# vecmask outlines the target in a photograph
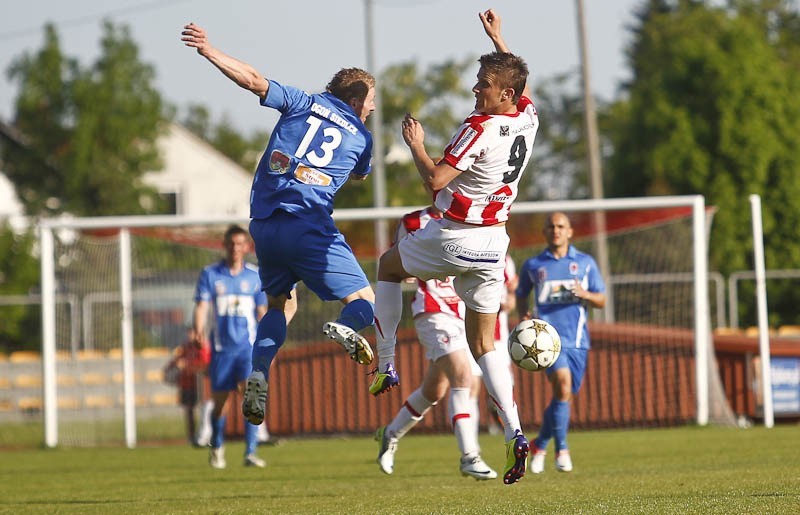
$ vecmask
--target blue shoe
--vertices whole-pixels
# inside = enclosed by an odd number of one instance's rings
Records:
[[[512,484],[517,482],[525,475],[526,469],[526,463],[529,452],[529,442],[521,432],[517,430],[515,437],[506,443],[506,450],[507,460],[503,480],[505,484]]]
[[[391,363],[386,366],[385,372],[379,372],[377,368],[373,371],[374,377],[369,387],[369,391],[372,395],[376,396],[388,391],[393,388],[399,385],[399,378]]]

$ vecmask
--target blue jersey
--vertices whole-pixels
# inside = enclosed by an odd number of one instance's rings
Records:
[[[579,251],[570,245],[566,256],[558,260],[549,249],[526,261],[521,267],[516,295],[520,297],[528,297],[534,289],[535,317],[545,320],[554,326],[560,335],[563,347],[590,348],[590,342],[586,324],[588,317],[587,309],[582,301],[573,294],[574,279],[578,279],[586,292],[605,293],[605,284],[594,259],[588,254]]]
[[[224,260],[206,267],[201,271],[196,287],[195,302],[204,301],[210,302],[214,317],[214,326],[211,332],[212,349],[216,352],[234,352],[240,350],[243,345],[252,345],[255,339],[257,323],[257,307],[266,305],[266,295],[262,290],[257,266],[247,263],[237,275],[233,275]]]
[[[369,174],[372,149],[372,136],[351,107],[329,93],[310,95],[296,88],[282,85],[272,80],[262,105],[274,108],[282,113],[257,168],[252,187],[250,217],[256,219],[268,218],[275,210],[280,209],[305,219],[315,220],[332,215],[334,194],[342,187],[352,173],[363,176]]]

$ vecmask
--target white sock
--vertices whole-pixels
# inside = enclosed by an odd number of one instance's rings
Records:
[[[410,395],[386,429],[386,433],[391,437],[399,439],[403,437],[406,433],[422,420],[424,416],[436,402],[432,403],[423,396],[419,388]]]
[[[517,430],[521,430],[520,422],[516,404],[514,400],[511,374],[503,358],[498,351],[494,350],[484,354],[477,361],[483,373],[483,381],[489,394],[497,405],[502,422],[506,441],[511,440],[515,435]]]
[[[470,421],[472,428],[471,429],[476,436],[476,443],[478,436],[479,432],[480,420],[480,414],[478,397],[470,396]]]
[[[383,372],[388,364],[394,361],[396,338],[396,334],[402,315],[402,293],[401,284],[387,281],[378,281],[375,290],[375,301],[376,341],[379,371]]]
[[[270,434],[267,427],[266,421],[265,421],[257,427],[257,438],[259,442],[267,442],[270,438]]]
[[[472,401],[470,395],[470,388],[459,388],[451,387],[450,392],[449,403],[452,423],[457,442],[462,454],[468,457],[473,457],[479,454],[479,448],[476,427],[471,412],[471,407]]]
[[[211,414],[213,410],[214,404],[213,400],[209,399],[202,403],[202,406],[200,411],[199,424],[197,439],[202,441],[210,439],[212,433],[211,420]]]

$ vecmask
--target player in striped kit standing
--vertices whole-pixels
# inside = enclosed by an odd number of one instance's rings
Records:
[[[398,442],[406,433],[422,420],[426,413],[442,399],[449,388],[449,415],[461,454],[460,469],[462,475],[482,480],[496,479],[497,473],[481,459],[478,441],[478,398],[480,370],[471,355],[466,338],[464,320],[465,305],[455,292],[452,276],[443,280],[433,279],[426,281],[416,280],[417,290],[411,304],[411,308],[419,341],[425,348],[429,363],[421,385],[408,397],[390,424],[376,430],[375,438],[379,443],[378,463],[385,474],[393,474],[394,458]],[[424,227],[431,219],[440,219],[443,215],[434,205],[405,215],[398,227],[395,241]]]
[[[505,484],[517,483],[525,474],[529,445],[522,431],[508,368],[500,353],[495,350],[494,331],[503,289],[503,273],[509,241],[505,226],[512,203],[517,196],[520,178],[530,158],[539,121],[527,84],[528,68],[521,58],[509,52],[500,32],[500,17],[491,9],[478,15],[496,51],[482,56],[476,82],[472,90],[475,95],[475,110],[458,129],[438,163],[433,161],[425,149],[423,127],[408,114],[403,121],[402,132],[426,188],[434,193],[434,204],[444,213],[441,219],[431,221],[423,228],[405,237],[380,257],[375,312],[379,369],[369,390],[375,394],[400,383],[394,367],[396,333],[402,314],[401,281],[411,276],[426,280],[455,276],[454,287],[466,306],[465,324],[469,346],[482,371],[487,391],[500,411],[506,442],[506,462],[503,478]]]

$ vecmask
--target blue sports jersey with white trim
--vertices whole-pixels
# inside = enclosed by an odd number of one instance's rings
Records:
[[[334,195],[349,178],[350,173],[365,176],[371,172],[372,136],[351,107],[329,93],[313,94],[270,80],[267,94],[261,105],[274,108],[281,112],[281,116],[272,134],[267,148],[258,165],[251,190],[251,218],[260,219],[269,217],[275,210],[280,209],[300,217],[318,220],[320,216],[330,216],[333,210]]]
[[[578,251],[574,246],[570,245],[566,256],[558,260],[548,248],[540,254],[525,261],[521,267],[516,295],[520,297],[528,297],[533,289],[534,295],[535,317],[545,320],[554,326],[560,335],[563,347],[590,348],[590,341],[586,323],[588,319],[587,309],[582,301],[574,295],[572,288],[576,278],[587,292],[605,293],[605,284],[594,259],[588,254]]]
[[[243,345],[252,345],[255,339],[257,323],[257,306],[266,305],[266,295],[262,290],[257,266],[247,263],[241,271],[234,277],[224,260],[206,267],[201,272],[196,286],[195,301],[206,301],[211,303],[211,307],[214,311],[214,326],[211,332],[212,349],[216,352],[237,351]]]

